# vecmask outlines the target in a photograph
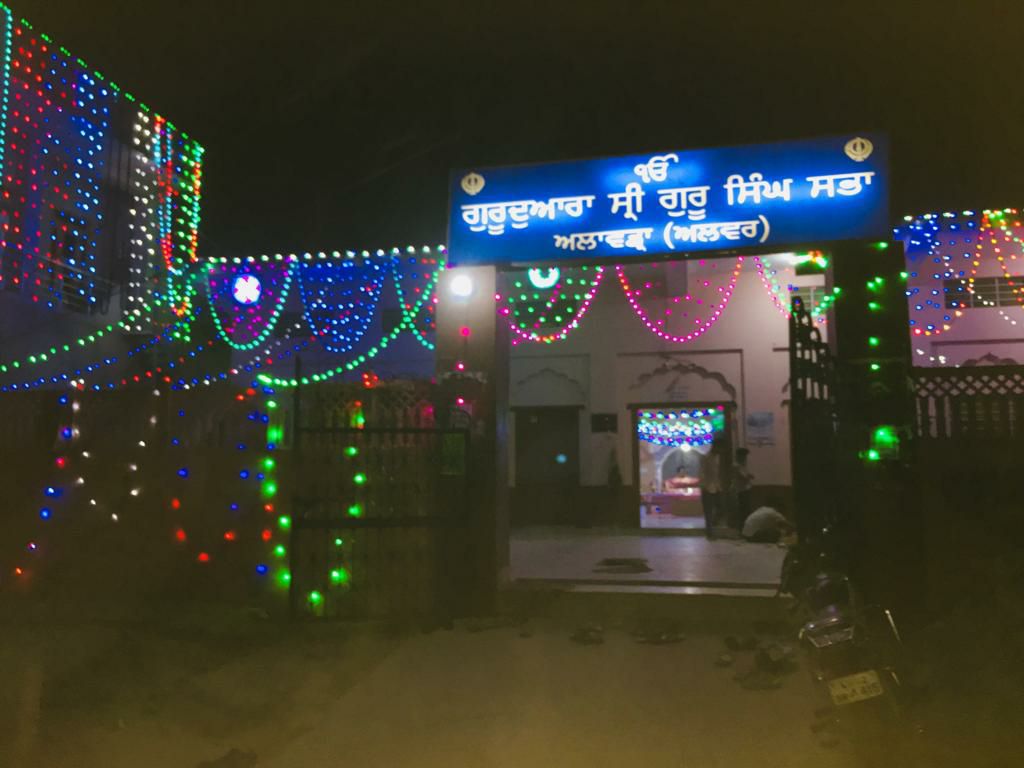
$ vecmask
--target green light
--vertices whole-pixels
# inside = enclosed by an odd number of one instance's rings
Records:
[[[901,270],[900,275],[901,280],[906,281],[908,278],[908,274],[906,271],[902,271]]]
[[[310,604],[315,607],[319,606],[323,602],[323,598],[322,594],[318,591],[314,590],[309,593],[307,598]]]
[[[278,404],[273,400],[268,400],[266,405],[268,409],[272,410],[277,408]]]
[[[876,336],[870,336],[868,339],[869,346],[874,347],[878,347],[880,344],[880,339]]]
[[[878,250],[886,250],[889,246],[889,242],[880,241],[873,243],[872,247]]]
[[[265,480],[261,487],[262,496],[269,498],[277,494],[277,484],[272,480]]]
[[[870,447],[866,454],[868,459],[874,461],[885,459],[891,460],[899,458],[900,450],[900,439],[897,429],[891,425],[879,425],[873,429],[870,442]]]
[[[291,525],[291,521],[290,517],[286,515],[283,515],[278,518],[278,522],[279,526],[282,530],[286,530],[290,529]]]
[[[897,431],[893,426],[887,425],[883,425],[876,428],[873,435],[873,441],[876,446],[881,447],[894,447],[899,445],[899,439]]]
[[[332,569],[330,573],[331,582],[336,585],[347,583],[349,579],[349,573],[343,568]]]
[[[870,366],[870,370],[874,371],[878,371],[881,368],[880,364],[876,363],[871,363]]]
[[[341,547],[344,543],[343,539],[339,538],[335,538],[334,541],[334,545],[337,547]]]
[[[881,309],[881,305],[878,302],[872,301],[868,303],[868,308],[872,311],[878,311]]]
[[[282,569],[276,573],[276,579],[279,585],[283,587],[287,587],[291,581],[291,576],[290,571],[286,569]]]
[[[354,517],[361,517],[363,513],[362,505],[358,504],[353,504],[348,507],[347,512],[349,516]]]
[[[285,557],[287,553],[285,546],[279,543],[274,549],[274,555],[279,558]]]
[[[358,448],[354,446],[347,446],[345,450],[345,455],[349,457],[353,457],[359,454]]]
[[[360,472],[355,474],[353,478],[353,482],[357,485],[364,485],[367,481],[367,477],[364,473]]]
[[[276,444],[280,443],[283,438],[283,427],[278,426],[268,427],[267,434],[268,442]]]
[[[264,457],[262,464],[266,471],[271,471],[275,468],[276,464],[275,460],[270,457]]]

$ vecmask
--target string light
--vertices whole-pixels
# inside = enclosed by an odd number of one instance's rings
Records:
[[[112,173],[107,162],[115,143],[133,143],[127,162],[132,196],[129,214],[130,245],[133,261],[139,240],[138,222],[153,212],[153,200],[141,200],[134,185],[147,162],[145,146],[134,132],[124,137],[121,126],[142,120],[161,119],[168,133],[166,166],[170,169],[172,202],[170,220],[198,223],[201,147],[167,121],[152,115],[151,110],[42,33],[35,32],[26,20],[16,21],[10,9],[1,3],[3,48],[0,124],[5,134],[0,144],[0,169],[7,213],[0,229],[0,239],[5,255],[0,284],[52,309],[61,306],[85,313],[104,312],[113,287],[98,278],[97,260],[101,233],[108,230],[106,197],[114,192],[106,180]],[[135,287],[138,268],[134,263],[129,272],[129,294]],[[129,300],[125,320],[135,317],[140,305]],[[178,184],[180,174],[189,174],[191,184]],[[180,204],[187,204],[188,212],[178,216]]]
[[[246,351],[255,348],[264,342],[276,325],[282,311],[290,289],[294,274],[295,258],[288,260],[282,268],[276,264],[245,262],[243,266],[222,264],[217,275],[212,265],[207,273],[209,302],[215,326],[220,337],[235,350]],[[260,273],[261,293],[258,302],[241,305],[231,300],[226,308],[218,308],[218,298],[230,292],[238,275]],[[226,324],[221,315],[226,310],[230,315],[230,319]]]
[[[594,278],[586,281],[586,273],[592,268],[583,266],[575,274],[556,269],[546,271],[547,280],[555,274],[555,281],[547,297],[535,291],[527,292],[522,276],[514,275],[509,277],[510,283],[503,307],[498,310],[507,320],[510,329],[515,334],[514,345],[522,342],[551,343],[565,339],[580,323],[594,301],[604,276],[604,267],[594,267]],[[529,314],[534,316],[529,319],[532,328],[526,328],[523,324]],[[557,325],[556,331],[543,332],[541,328]]]
[[[631,286],[626,277],[624,267],[618,264],[615,269],[624,293],[634,312],[648,330],[666,341],[677,343],[686,343],[703,335],[718,320],[731,298],[742,267],[743,257],[739,256],[736,262],[727,286],[716,288],[721,295],[718,303],[710,305],[713,309],[710,317],[706,320],[695,320],[696,328],[684,334],[673,334],[663,329],[664,320],[654,321],[640,304],[641,289]],[[682,297],[674,297],[673,302],[678,300]],[[687,262],[683,262],[684,268]]]
[[[403,285],[405,280],[400,273],[400,264],[406,263],[418,270],[407,275],[408,279],[414,280],[421,275],[429,281],[431,274],[445,268],[445,248],[439,247],[440,259],[432,258],[430,247],[423,247],[420,258],[415,256],[415,249],[410,246],[406,251],[406,257],[402,259],[400,249],[392,248],[392,269],[397,296],[402,313],[403,320],[418,342],[427,350],[434,351],[436,345],[424,335],[420,328],[420,323],[415,315],[409,314],[413,305],[407,297]],[[429,300],[417,304],[427,312],[424,327],[434,330],[434,305],[437,299]],[[414,284],[412,293],[422,295],[422,288]]]
[[[276,388],[291,388],[312,383],[325,381],[358,369],[385,350],[407,327],[405,318],[376,344],[363,353],[331,369],[297,378],[282,378],[260,373],[257,378],[262,384]],[[431,277],[423,291],[410,310],[410,316],[415,317],[436,287],[440,272],[439,268]]]
[[[381,264],[367,260],[358,263],[354,260],[335,261],[304,262],[299,268],[299,285],[306,323],[324,348],[330,352],[342,354],[351,351],[364,336],[370,324],[381,296],[385,274]]]

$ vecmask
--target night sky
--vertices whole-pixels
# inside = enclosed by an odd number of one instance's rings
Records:
[[[492,3],[214,0],[10,0],[13,10],[197,138],[207,148],[201,247],[209,256],[315,249],[359,249],[445,241],[448,169],[786,139],[872,129],[889,131],[893,144],[893,214],[1024,204],[1024,112],[1021,56],[1024,4],[1007,2],[994,11],[986,3],[842,2],[588,2]]]

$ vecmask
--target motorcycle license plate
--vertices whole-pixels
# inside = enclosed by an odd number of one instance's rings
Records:
[[[834,704],[839,706],[873,698],[883,695],[884,691],[881,681],[876,671],[870,670],[828,681],[831,698]]]

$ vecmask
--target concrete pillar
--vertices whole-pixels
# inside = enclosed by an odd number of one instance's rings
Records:
[[[509,342],[507,325],[497,317],[494,298],[497,285],[497,273],[495,267],[467,267],[447,270],[439,280],[436,312],[437,334],[437,376],[448,423],[468,423],[471,431],[467,484],[469,496],[467,525],[459,535],[464,537],[465,568],[461,569],[468,581],[465,597],[474,610],[487,610],[493,606],[498,585],[507,578],[509,562],[508,543],[508,376]]]

